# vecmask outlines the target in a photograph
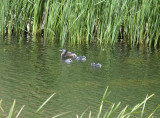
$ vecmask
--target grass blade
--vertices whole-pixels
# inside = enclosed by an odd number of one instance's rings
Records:
[[[14,108],[16,101],[15,99],[12,106],[11,106],[8,118],[12,118]]]
[[[25,106],[24,104],[22,107],[15,118],[18,118],[20,114]]]
[[[4,111],[1,105],[2,101],[1,99],[0,102],[0,108],[3,113]]]
[[[126,111],[128,107],[127,105],[119,114],[117,117],[118,118],[123,118],[123,116]]]
[[[155,109],[149,116],[148,118],[151,118],[156,111],[160,106],[159,104]]]
[[[108,114],[107,118],[112,118],[112,117],[116,111],[119,107],[121,103],[119,102],[115,107],[114,109],[114,103],[109,113]]]
[[[65,114],[69,113],[70,112],[66,112],[59,114],[51,118],[56,118]]]
[[[88,109],[88,107],[82,114],[80,117],[81,118],[83,118],[83,116]]]
[[[90,110],[89,117],[90,118],[91,118],[91,112]]]
[[[100,118],[100,116],[103,106],[104,100],[108,90],[108,87],[107,87],[104,94],[101,102],[99,111],[97,117],[98,118]]]
[[[142,108],[142,112],[141,112],[141,118],[143,118],[143,114],[144,114],[144,108],[145,108],[146,101],[144,103]],[[147,99],[148,95],[146,96]],[[145,100],[147,100],[145,99]]]
[[[55,93],[53,94],[41,105],[36,111],[36,113],[40,111],[47,102],[55,95]]]

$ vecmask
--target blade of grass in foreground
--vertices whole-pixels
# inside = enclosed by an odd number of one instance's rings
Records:
[[[40,111],[47,102],[57,93],[55,93],[53,94],[41,105],[36,111],[36,113]]]
[[[99,118],[101,113],[104,101],[106,95],[106,93],[108,97],[108,94],[110,94],[110,92],[107,94],[108,89],[108,87],[107,87],[104,94],[101,102],[99,111],[97,117],[98,118]]]
[[[81,118],[83,118],[83,116],[86,112],[88,109],[88,107],[82,114],[80,117]]]
[[[119,114],[117,117],[118,118],[123,118],[124,114],[127,110],[128,106],[126,106]]]
[[[107,118],[112,118],[112,117],[115,113],[119,107],[121,103],[119,102],[115,107],[115,104],[113,104],[108,114],[107,113]]]
[[[17,100],[14,100],[13,105],[11,107],[8,118],[12,118],[14,108],[16,101]]]
[[[145,101],[143,105],[141,114],[141,118],[143,118],[144,110],[146,103],[146,101]],[[149,96],[147,94],[146,98]],[[144,99],[146,100],[148,99]]]
[[[89,117],[90,118],[91,118],[91,112],[90,110]]]
[[[1,99],[0,102],[0,109],[3,113],[4,111],[1,105],[2,101]]]
[[[20,114],[25,106],[24,104],[22,107],[15,118],[18,118]]]
[[[152,112],[148,118],[151,118],[156,111],[160,106],[159,104],[153,112]]]
[[[69,112],[65,112],[57,115],[51,118],[56,118],[63,115],[68,113],[71,112],[70,110]]]
[[[144,104],[146,104],[147,100],[151,98],[154,94],[153,94],[149,96],[147,95],[146,99],[142,102],[138,104],[128,113],[123,116],[129,118],[132,114]]]

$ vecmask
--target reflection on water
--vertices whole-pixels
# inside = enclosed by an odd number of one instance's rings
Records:
[[[76,114],[81,114],[88,108],[86,114],[92,111],[92,115],[96,113],[99,107],[100,102],[106,87],[108,86],[112,92],[108,99],[113,102],[117,102],[121,101],[123,105],[128,105],[132,106],[142,101],[147,94],[155,93],[155,96],[148,102],[146,111],[152,112],[160,102],[160,96],[159,92],[160,88],[160,83],[159,79],[160,75],[160,54],[159,50],[150,50],[143,48],[130,47],[130,46],[118,44],[111,48],[109,47],[102,49],[96,45],[70,46],[66,46],[67,49],[74,52],[78,55],[84,55],[88,58],[85,62],[79,61],[73,59],[73,63],[67,64],[61,59],[59,51],[62,47],[55,43],[39,42],[26,42],[16,43],[13,41],[1,41],[0,46],[0,99],[4,99],[2,105],[6,111],[9,111],[11,105],[14,99],[16,99],[16,109],[19,110],[24,105],[26,105],[21,115],[25,118],[32,117],[34,112],[49,96],[55,92],[56,94],[43,109],[44,111],[42,117],[50,117],[63,112],[73,111],[63,117],[76,117]],[[91,68],[91,62],[99,63],[98,62],[102,64],[102,68]]]

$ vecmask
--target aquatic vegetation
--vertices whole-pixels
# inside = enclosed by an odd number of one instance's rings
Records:
[[[136,0],[132,1],[128,0],[94,0],[96,1],[88,0],[80,0],[76,1],[72,0],[49,0],[45,1],[41,0],[0,0],[0,33],[3,35],[12,35],[13,33],[19,35],[23,35],[24,33],[28,33],[34,35],[44,35],[44,39],[55,40],[59,40],[63,46],[66,41],[74,43],[78,42],[80,44],[84,42],[88,43],[92,41],[96,41],[100,44],[105,44],[109,43],[113,44],[119,41],[123,41],[135,45],[144,44],[149,46],[154,45],[155,47],[159,45],[160,33],[160,1],[156,0]]]
[[[155,95],[153,94],[149,96],[147,95],[145,99],[140,103],[136,105],[132,108],[128,108],[130,107],[128,105],[123,108],[119,105],[121,105],[121,102],[120,102],[117,104],[111,102],[107,100],[107,97],[110,95],[110,91],[108,91],[108,87],[107,87],[104,94],[102,99],[101,102],[98,112],[96,116],[92,115],[91,111],[88,116],[90,117],[88,118],[93,118],[91,117],[98,118],[122,118],[137,117],[143,118],[143,117],[145,114],[144,110],[146,106],[146,102],[153,96]],[[104,114],[103,112],[102,114],[102,109],[103,111],[104,112],[103,108],[104,104],[105,103],[107,103],[111,104],[110,106]],[[159,104],[148,117],[146,115],[145,118],[149,118],[154,117],[153,115],[160,106]],[[85,112],[84,111],[80,117],[81,118],[83,118],[84,115],[86,111]],[[122,108],[122,110],[118,110],[120,109]],[[78,116],[77,114],[77,118],[79,118]]]
[[[107,118],[127,118],[131,116],[134,117],[134,116],[138,116],[142,118],[145,114],[144,109],[145,111],[146,103],[154,94],[153,94],[149,96],[147,95],[145,99],[145,100],[140,103],[136,105],[132,108],[132,109],[128,107],[130,106],[125,106],[124,108],[120,107],[121,103],[119,102],[116,106],[116,104],[111,102],[106,99],[110,94],[110,91],[108,91],[108,87],[107,87],[102,98],[101,102],[97,115],[95,113],[93,116],[91,111],[89,114],[89,118],[93,118],[91,117],[98,118],[102,118],[100,117]],[[3,108],[2,107],[2,100],[0,100],[0,112],[1,110],[3,114],[0,114],[2,116],[7,116],[9,118],[14,118],[12,117],[19,118],[20,115],[25,106],[23,105],[19,111],[18,113],[14,111],[16,109],[14,109],[16,101],[15,99],[13,103],[13,104],[10,109],[9,114],[6,114]],[[47,103],[55,94],[55,93],[48,98],[42,104],[35,112],[35,114],[39,114],[38,113]],[[105,102],[111,104],[110,108],[109,108],[104,115],[102,112],[102,110]],[[153,116],[156,111],[160,106],[159,104],[155,109],[147,118],[149,118],[153,117]],[[62,113],[52,117],[53,118],[54,118],[70,113],[68,112],[64,112]],[[82,114],[80,117],[81,118],[83,118],[84,115],[87,110],[87,108]],[[123,109],[121,110],[117,110],[121,108]],[[78,118],[79,118],[78,114],[77,117]],[[146,118],[146,116],[144,117]]]

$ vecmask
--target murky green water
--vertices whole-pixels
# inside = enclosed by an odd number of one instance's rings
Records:
[[[118,44],[112,48],[108,47],[103,49],[94,44],[90,45],[76,46],[64,46],[69,50],[73,51],[78,55],[84,55],[88,58],[86,62],[78,62],[74,59],[72,64],[67,64],[61,59],[59,49],[61,49],[60,45],[41,41],[37,42],[25,41],[20,43],[16,43],[13,41],[6,40],[0,42],[0,97],[3,101],[2,106],[6,112],[9,111],[11,105],[14,99],[16,99],[16,109],[19,110],[24,105],[26,105],[22,112],[21,117],[26,118],[33,117],[33,113],[49,96],[55,92],[56,94],[43,109],[42,117],[50,117],[60,113],[71,111],[72,112],[62,117],[67,118],[76,117],[76,113],[80,115],[88,108],[86,118],[91,110],[93,115],[98,111],[99,105],[107,85],[112,92],[107,100],[117,103],[121,101],[123,105],[122,106],[128,105],[133,106],[140,102],[149,94],[155,93],[155,96],[149,100],[146,106],[146,111],[149,115],[160,102],[160,50],[150,50],[143,47],[139,48]],[[99,62],[103,65],[101,69],[92,69],[90,65],[92,62]],[[156,117],[160,117],[160,109],[156,113]]]

